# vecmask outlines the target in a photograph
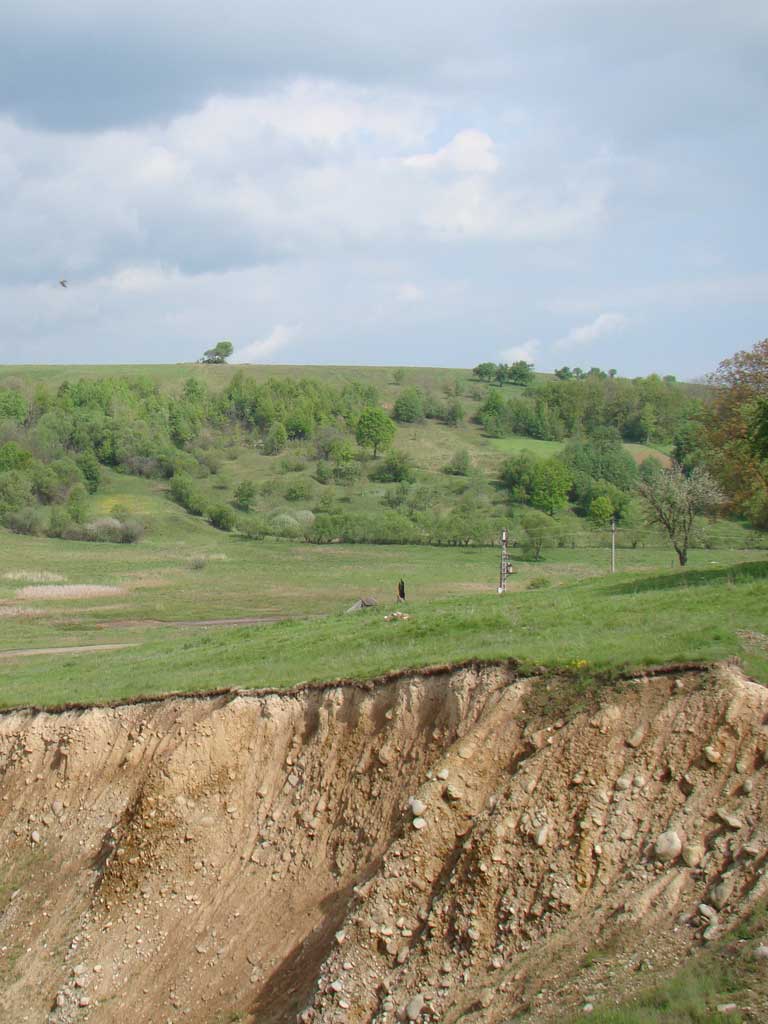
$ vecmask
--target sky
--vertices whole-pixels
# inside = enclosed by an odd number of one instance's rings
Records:
[[[193,361],[220,340],[231,340],[239,362],[470,366],[482,361],[529,360],[539,369],[598,366],[631,376],[656,372],[693,380],[768,334],[768,4],[763,0],[395,0],[383,4],[346,0],[245,0],[216,5],[195,0],[29,0],[0,10],[0,363],[140,363]]]

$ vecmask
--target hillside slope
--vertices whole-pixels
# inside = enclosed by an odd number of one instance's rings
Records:
[[[658,673],[604,692],[604,704],[569,720],[554,719],[564,681],[520,677],[502,664],[281,693],[188,698],[58,713],[9,712],[0,718],[0,935],[3,1020],[54,1024],[246,1021],[387,1022],[396,1019],[501,1022],[532,1006],[538,1022],[559,1020],[591,994],[603,1004],[640,982],[632,968],[647,962],[657,971],[671,970],[706,935],[733,925],[765,890],[768,692],[730,667]],[[582,979],[580,964],[592,948],[612,948],[611,967]],[[653,851],[659,836],[669,832],[670,860]],[[752,1020],[765,1019],[766,1006],[754,1006]]]

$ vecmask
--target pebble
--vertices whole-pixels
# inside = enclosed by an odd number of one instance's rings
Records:
[[[33,830],[30,835],[30,839],[33,844],[39,844],[41,840],[40,834],[37,830]]]
[[[627,743],[630,747],[635,748],[639,747],[645,737],[646,729],[645,724],[642,724],[636,728],[631,737],[628,738]]]
[[[733,892],[734,886],[734,881],[730,879],[723,879],[721,882],[713,887],[710,893],[710,899],[715,908],[720,910],[725,906]]]
[[[724,1014],[729,1014],[734,1012],[738,1009],[737,1004],[733,1003],[726,1003],[722,1004],[717,1004],[717,1012]]]
[[[709,745],[702,750],[705,757],[710,764],[716,764],[720,762],[721,758],[721,755],[713,746]]]
[[[410,1021],[417,1021],[423,1009],[425,1002],[424,997],[419,993],[414,996],[408,1003],[405,1008],[406,1018]]]
[[[656,858],[664,862],[675,860],[680,854],[682,850],[682,842],[677,832],[673,830],[668,830],[660,835],[657,839],[654,846],[654,851]]]
[[[437,773],[437,778],[444,781],[448,779],[449,775],[449,772],[447,768],[442,768]]]
[[[743,822],[736,816],[728,812],[722,808],[717,809],[717,815],[720,820],[730,828],[737,831],[743,827]]]
[[[759,959],[768,959],[768,945],[760,945],[755,949],[753,954],[754,958]]]
[[[409,804],[414,817],[419,817],[423,815],[426,810],[426,804],[421,800],[412,796],[409,800]]]
[[[546,844],[549,833],[549,825],[544,823],[537,831],[535,835],[535,842],[538,847],[542,847]]]
[[[416,816],[412,823],[415,830],[421,830],[425,828],[427,823],[425,819],[420,816]]]
[[[687,867],[695,867],[699,865],[704,855],[704,848],[699,844],[685,844],[682,851],[682,858]]]
[[[582,1012],[586,1014],[591,1014],[594,1009],[594,1005],[591,1003],[586,1003],[583,1008]]]

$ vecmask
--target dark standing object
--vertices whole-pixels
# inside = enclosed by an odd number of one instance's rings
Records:
[[[405,584],[402,578],[399,581],[397,591],[398,597],[398,601],[406,601]]]

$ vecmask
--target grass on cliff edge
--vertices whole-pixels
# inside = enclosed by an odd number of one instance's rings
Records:
[[[395,669],[476,658],[516,658],[526,663],[556,667],[584,661],[588,670],[742,656],[747,672],[768,683],[768,562],[753,562],[727,567],[611,576],[532,591],[464,596],[405,605],[409,620],[386,622],[384,606],[352,614],[258,626],[202,630],[184,635],[160,629],[135,648],[89,655],[44,656],[0,661],[0,706],[53,705],[69,702],[106,702],[134,696],[229,687],[289,687],[303,681],[370,677]]]

